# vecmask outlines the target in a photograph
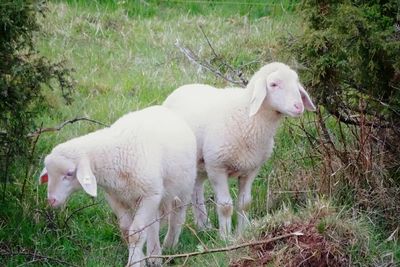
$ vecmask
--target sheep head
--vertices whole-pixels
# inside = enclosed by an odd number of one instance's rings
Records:
[[[251,95],[250,101],[249,112],[250,117],[256,114],[262,106],[266,107],[284,115],[295,117],[300,116],[305,110],[314,111],[315,107],[310,97],[299,81],[298,74],[288,66],[282,63],[275,62],[266,65],[253,75],[247,87]]]
[[[63,156],[52,153],[47,156],[45,160],[45,167],[40,176],[40,183],[48,183],[48,202],[51,207],[59,207],[63,205],[71,194],[81,188],[83,188],[85,192],[92,196],[97,196],[97,184],[96,179],[92,172],[89,161],[85,156],[76,162]]]

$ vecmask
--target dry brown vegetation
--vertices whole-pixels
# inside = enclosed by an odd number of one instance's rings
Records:
[[[294,215],[293,211],[289,209],[282,211],[270,216],[254,225],[253,230],[258,233],[252,237],[256,240],[268,240],[275,236],[279,236],[295,232],[303,233],[301,235],[291,236],[287,238],[264,244],[252,246],[238,255],[232,255],[233,260],[229,263],[231,267],[266,266],[351,266],[364,263],[359,260],[365,257],[377,257],[369,249],[368,230],[365,223],[358,219],[353,219],[342,211],[338,212],[325,201],[319,201],[315,205],[310,203],[298,215]],[[357,257],[353,258],[351,252],[354,248],[358,248]],[[250,234],[244,238],[249,238],[254,234]],[[385,262],[389,266],[394,262]]]

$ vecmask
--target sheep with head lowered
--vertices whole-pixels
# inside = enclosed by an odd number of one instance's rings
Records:
[[[262,164],[268,159],[272,152],[274,144],[274,136],[281,120],[285,116],[297,117],[303,113],[304,109],[314,111],[315,107],[309,96],[300,83],[297,73],[284,63],[274,62],[264,66],[253,75],[249,83],[245,89],[237,88],[218,89],[204,84],[193,84],[185,85],[175,90],[165,101],[163,105],[177,112],[186,120],[194,132],[197,140],[197,155],[200,173],[197,178],[192,199],[196,223],[199,228],[206,228],[210,226],[205,205],[203,184],[206,178],[205,170],[215,193],[220,233],[222,237],[227,237],[231,231],[231,218],[233,211],[233,203],[229,192],[228,177],[238,177],[239,191],[237,206],[238,210],[238,234],[242,231],[248,220],[246,212],[251,202],[251,186]]]
[[[164,241],[164,247],[172,247],[177,244],[182,225],[185,219],[186,207],[190,202],[196,175],[196,142],[194,134],[185,121],[173,112],[162,106],[156,106],[127,114],[115,122],[111,127],[102,129],[57,145],[45,159],[45,167],[41,175],[41,182],[48,182],[48,203],[55,208],[64,204],[71,193],[81,188],[92,197],[97,197],[97,186],[103,187],[107,201],[118,218],[121,230],[128,242],[129,250],[128,266],[141,266],[140,260],[144,258],[142,250],[143,245],[147,240],[147,255],[161,255],[161,249],[159,239],[159,220],[163,211],[169,220],[168,231]],[[156,264],[160,264],[161,260],[152,260]]]

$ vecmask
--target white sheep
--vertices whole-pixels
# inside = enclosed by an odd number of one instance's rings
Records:
[[[196,135],[198,152],[199,171],[206,170],[216,196],[217,210],[221,237],[227,237],[231,231],[231,218],[233,210],[232,199],[229,192],[228,177],[238,177],[239,190],[238,203],[238,234],[242,231],[248,221],[246,213],[251,201],[251,185],[263,163],[268,159],[272,152],[274,144],[274,136],[282,117],[288,115],[293,117],[300,116],[305,109],[313,111],[315,107],[309,96],[300,83],[296,72],[283,63],[274,62],[266,65],[256,72],[245,89],[237,88],[218,89],[207,85],[199,84],[189,84],[176,89],[166,100],[163,105],[177,112],[186,120]],[[203,186],[206,176],[203,171],[197,178],[192,199],[197,227],[206,228],[210,227],[204,202],[204,191]]]
[[[81,188],[95,198],[97,194],[97,184],[105,190],[107,200],[119,220],[120,228],[129,243],[129,253],[128,266],[141,266],[137,262],[144,258],[142,248],[147,239],[147,255],[160,255],[159,229],[160,209],[169,217],[168,231],[164,243],[164,247],[172,247],[177,244],[182,225],[185,219],[186,205],[190,204],[190,200],[196,175],[196,141],[193,132],[183,120],[173,112],[162,106],[156,106],[127,114],[119,119],[111,126],[57,145],[45,159],[45,168],[41,175],[42,183],[48,181],[48,201],[51,206],[58,207],[64,204],[71,193]],[[160,264],[161,260],[152,260],[156,264]]]

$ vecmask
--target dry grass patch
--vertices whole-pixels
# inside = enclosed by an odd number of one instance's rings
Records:
[[[307,206],[296,212],[292,209],[285,208],[255,223],[240,242],[251,240],[267,240],[275,237],[297,232],[303,235],[289,237],[265,244],[252,246],[235,255],[231,255],[230,266],[235,267],[262,266],[351,266],[359,264],[363,266],[373,264],[378,256],[370,251],[370,234],[369,225],[362,219],[353,217],[346,211],[338,211],[325,201],[318,200],[314,203],[309,202]]]

